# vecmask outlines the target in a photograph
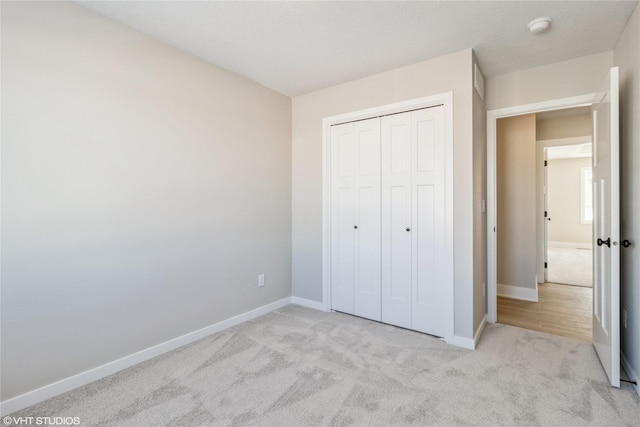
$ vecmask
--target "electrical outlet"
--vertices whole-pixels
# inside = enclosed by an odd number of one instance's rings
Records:
[[[626,330],[627,326],[627,310],[623,308],[622,313],[623,326]]]
[[[265,284],[264,278],[264,274],[259,274],[258,279],[258,285],[259,287],[263,287]]]

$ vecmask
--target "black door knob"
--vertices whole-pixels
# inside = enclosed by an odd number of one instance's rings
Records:
[[[406,231],[409,232],[410,230],[410,228],[406,228]]]
[[[608,247],[610,247],[610,243],[611,243],[610,237],[605,240],[603,240],[600,238],[597,239],[597,244],[598,246],[602,246],[603,244],[607,246]]]
[[[354,225],[354,229],[358,229],[358,226],[356,225]]]
[[[631,242],[628,240],[626,239],[622,241],[621,244],[622,247],[627,248],[631,246]]]

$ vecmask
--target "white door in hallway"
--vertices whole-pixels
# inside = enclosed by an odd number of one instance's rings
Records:
[[[620,247],[619,202],[619,95],[618,68],[614,67],[610,71],[606,84],[593,105],[594,138],[593,143],[593,180],[594,238],[597,242],[594,246],[593,309],[593,344],[611,384],[616,387],[620,387],[620,309],[619,305]]]
[[[331,130],[331,211],[332,233],[331,263],[332,309],[379,321],[380,317],[381,292],[380,287],[380,120],[375,118],[366,120],[333,126]]]

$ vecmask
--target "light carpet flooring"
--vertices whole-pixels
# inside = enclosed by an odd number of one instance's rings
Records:
[[[587,287],[593,287],[592,270],[592,249],[587,249],[552,247],[548,247],[547,260],[548,264],[547,275],[547,281],[555,283]]]
[[[327,313],[292,305],[229,329],[111,376],[19,412],[14,416],[78,416],[83,426],[307,426],[486,425],[599,426],[638,425],[640,418],[640,398],[627,383],[619,390],[610,387],[591,345],[570,339],[499,324],[487,325],[476,351],[458,348],[430,336],[337,313]]]

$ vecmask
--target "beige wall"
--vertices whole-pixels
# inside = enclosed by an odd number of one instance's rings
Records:
[[[497,120],[496,158],[497,220],[497,284],[502,285],[536,289],[536,151],[535,114],[529,114]]]
[[[288,98],[70,3],[3,2],[1,19],[2,99],[2,308],[2,400],[7,399],[275,301],[290,296],[291,104]],[[266,273],[266,287],[257,288],[258,273]]]
[[[516,106],[544,101],[594,93],[599,90],[609,69],[613,64],[613,51],[608,51],[602,53],[573,59],[502,75],[487,79],[486,85],[487,91],[486,104],[487,110]]]
[[[474,281],[473,256],[474,233],[473,208],[473,152],[472,59],[472,50],[465,50],[297,97],[293,99],[292,186],[293,296],[322,302],[322,118],[453,90],[454,98],[454,217],[455,306],[455,335],[473,338]]]
[[[592,119],[590,113],[581,115],[542,120],[536,121],[536,135],[538,140],[545,140],[567,138],[582,136],[592,136]]]
[[[636,7],[616,47],[614,56],[615,64],[620,67],[621,144],[620,148],[621,170],[621,238],[634,242],[632,247],[621,250],[621,308],[628,312],[628,328],[621,327],[621,351],[634,372],[636,381],[640,380],[640,220],[640,149],[640,68],[640,8]],[[640,391],[640,386],[635,389]]]
[[[565,242],[590,244],[592,240],[592,224],[581,224],[581,168],[591,168],[591,158],[566,159],[549,160],[547,170],[548,194],[547,192],[548,214],[551,219],[548,224],[548,242]]]

